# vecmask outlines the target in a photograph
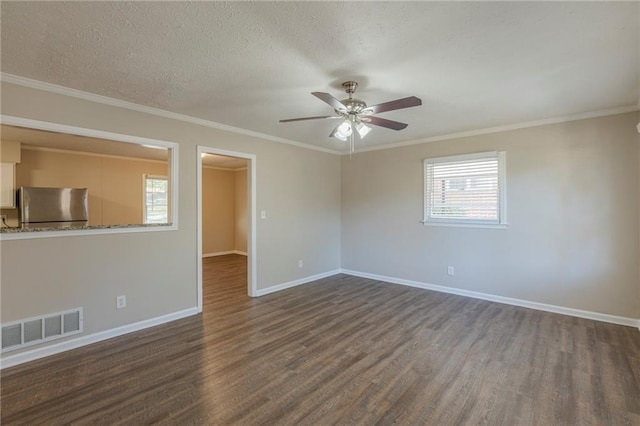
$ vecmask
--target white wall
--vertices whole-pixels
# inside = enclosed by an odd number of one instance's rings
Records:
[[[0,241],[1,322],[6,322],[80,306],[84,306],[85,334],[101,331],[196,306],[196,236],[196,194],[197,144],[257,155],[257,208],[268,210],[268,218],[257,222],[257,285],[259,289],[334,270],[340,267],[340,160],[338,156],[120,108],[3,82],[1,88],[2,114],[179,143],[179,231],[121,234]],[[127,294],[127,309],[115,310],[115,297],[122,294]],[[296,261],[304,256],[305,267],[299,270]]]
[[[636,129],[638,113],[629,113],[612,116],[383,150],[359,153],[342,159],[342,267],[351,270],[556,305],[634,318],[640,317],[639,240],[639,147]],[[508,230],[443,227],[428,227],[421,224],[423,204],[423,158],[503,149],[507,154]],[[455,266],[455,276],[447,276],[447,265]]]
[[[236,218],[235,211],[235,172],[204,167],[202,171],[202,202],[203,208],[202,215],[202,235],[203,255],[226,252],[235,250],[235,222]]]
[[[6,322],[83,305],[86,335],[196,306],[196,188],[197,144],[257,155],[257,211],[265,210],[268,218],[257,222],[258,290],[298,279],[342,268],[634,318],[640,317],[639,247],[640,243],[640,164],[639,139],[635,127],[640,116],[633,113],[398,148],[338,156],[20,86],[2,83],[2,114],[169,141],[179,143],[179,227],[177,231],[65,237],[0,242],[0,269],[1,321]],[[423,158],[489,150],[507,150],[508,208],[509,229],[501,230],[425,227],[417,222],[422,219],[422,162]],[[127,294],[127,309],[115,310],[115,296]],[[446,276],[447,264],[457,267],[455,277]],[[296,268],[299,259],[304,260],[304,269]]]
[[[247,198],[247,170],[227,170],[203,167],[202,173],[203,195],[203,215],[202,219],[203,229],[202,242],[204,256],[232,251],[247,252],[247,227],[248,221]]]
[[[247,196],[248,192],[247,169],[242,170],[238,170],[234,172],[235,178],[235,218],[234,222],[235,228],[235,246],[234,250],[242,252],[247,252],[247,235],[248,213]]]

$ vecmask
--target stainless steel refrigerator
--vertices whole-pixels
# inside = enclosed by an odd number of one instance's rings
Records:
[[[88,225],[88,188],[60,188],[26,187],[22,186],[19,190],[20,221],[22,228],[79,227]]]

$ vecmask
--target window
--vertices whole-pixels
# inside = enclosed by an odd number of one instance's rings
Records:
[[[506,219],[505,152],[488,152],[475,154],[425,159],[424,164],[424,188],[425,192],[424,211],[424,225],[482,226],[506,227]]]
[[[148,175],[144,174],[144,197],[143,224],[165,224],[169,222],[168,206],[169,192],[169,186],[167,177]]]
[[[32,222],[23,230],[16,210],[8,219],[9,225],[20,227],[9,232],[0,228],[0,241],[107,234],[174,231],[178,229],[178,167],[179,145],[176,143],[65,125],[2,115],[0,131],[4,139],[22,141],[32,140],[33,144],[22,144],[22,156],[37,155],[38,161],[24,161],[19,164],[21,171],[15,186],[65,187],[88,188],[91,195],[89,203],[91,211],[88,226],[52,228]],[[144,174],[154,175],[168,180],[167,221],[156,226],[142,226],[146,219],[146,185]],[[111,194],[117,194],[117,208],[113,208]],[[43,155],[51,148],[56,148],[56,155]],[[103,162],[103,155],[112,160]],[[107,178],[115,173],[118,179]],[[96,175],[105,179],[95,179]],[[121,174],[119,167],[124,167]],[[35,228],[40,232],[32,232]]]

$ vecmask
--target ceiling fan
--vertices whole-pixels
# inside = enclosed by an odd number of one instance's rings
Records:
[[[312,94],[332,107],[337,115],[331,116],[319,116],[285,119],[278,121],[282,123],[318,119],[339,119],[343,120],[333,129],[329,136],[345,141],[350,138],[351,152],[354,152],[354,128],[361,140],[372,130],[367,124],[379,126],[398,131],[407,128],[407,124],[374,116],[374,114],[422,105],[421,99],[413,96],[369,106],[363,101],[352,97],[358,85],[356,81],[347,81],[342,84],[349,98],[340,101],[328,93],[318,92],[312,92]]]

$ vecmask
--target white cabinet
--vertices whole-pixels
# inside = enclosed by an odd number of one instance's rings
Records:
[[[15,163],[4,163],[3,161],[0,165],[0,208],[16,208],[15,176]]]

